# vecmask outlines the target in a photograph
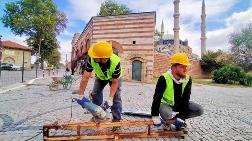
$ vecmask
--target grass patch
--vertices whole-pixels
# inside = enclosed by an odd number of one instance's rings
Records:
[[[153,77],[152,82],[154,84],[156,84],[159,78],[160,77]]]
[[[245,86],[238,84],[222,84],[216,83],[211,79],[197,79],[193,78],[192,80],[194,85],[195,83],[196,85],[199,84],[205,85],[218,86],[223,87],[238,88],[246,88],[249,86]],[[152,83],[156,85],[157,81],[158,81],[159,77],[154,77],[152,81]]]
[[[213,80],[211,79],[192,79],[193,83],[201,84],[208,85],[215,84]]]
[[[252,71],[249,71],[248,74],[252,75]]]
[[[216,83],[211,79],[192,79],[194,84],[198,85],[197,84],[207,85],[218,86],[223,87],[238,88],[246,88],[249,86],[245,86],[238,84],[224,84]]]

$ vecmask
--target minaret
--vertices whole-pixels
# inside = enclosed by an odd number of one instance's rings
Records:
[[[163,39],[164,31],[164,26],[163,21],[162,19],[161,30],[161,39]]]
[[[174,33],[174,43],[175,53],[178,52],[179,52],[179,29],[180,31],[179,22],[179,15],[180,17],[179,10],[179,4],[180,0],[174,0],[174,16],[173,14],[174,18],[174,29],[173,27]]]
[[[205,1],[203,0],[202,2],[202,6],[201,21],[201,39],[200,37],[201,41],[201,58],[205,53],[206,55],[206,38],[207,40],[206,33],[206,20],[205,5]]]

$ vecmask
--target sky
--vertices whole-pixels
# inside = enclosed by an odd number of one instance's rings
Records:
[[[207,43],[206,50],[216,50],[221,49],[227,51],[231,48],[228,42],[228,38],[231,33],[238,32],[249,23],[252,23],[252,0],[205,0],[206,10]],[[59,9],[66,14],[68,21],[66,30],[56,37],[60,43],[61,61],[65,63],[66,53],[70,61],[71,41],[74,33],[81,33],[92,16],[96,16],[99,12],[100,4],[106,0],[53,0]],[[200,38],[201,10],[202,0],[180,0],[180,39],[184,40],[188,38],[189,45],[194,53],[200,56]],[[162,19],[164,22],[165,30],[165,34],[173,34],[173,8],[174,10],[173,0],[113,0],[118,3],[125,5],[135,13],[140,12],[156,11],[156,29],[160,30]],[[4,27],[0,20],[0,34],[3,41],[10,40],[26,46],[25,39],[28,37],[22,36],[15,36],[9,28]],[[2,16],[5,3],[18,1],[16,0],[0,0],[0,16]]]

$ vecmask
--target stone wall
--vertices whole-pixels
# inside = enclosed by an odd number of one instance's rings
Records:
[[[168,70],[169,70],[171,65],[169,61],[170,57],[165,54],[159,53],[156,52],[154,56],[154,75],[153,73],[154,78],[158,77]],[[200,65],[200,61],[198,60],[192,60],[190,61],[192,65],[188,67],[188,74],[192,76],[194,78],[205,78],[205,76],[206,75],[202,74],[202,70]]]
[[[25,69],[26,69],[30,70],[31,68],[31,51],[25,51],[16,49],[12,49],[6,48],[8,49],[3,49],[2,60],[3,63],[12,63],[16,65],[22,66],[23,62],[23,51],[24,53],[24,65]]]
[[[154,11],[149,13],[142,13],[123,15],[117,16],[95,17],[93,19],[93,43],[104,40],[106,41],[111,40],[116,42],[120,44],[123,49],[123,53],[119,53],[121,60],[121,66],[123,70],[123,75],[124,80],[131,81],[135,81],[132,78],[132,62],[136,60],[142,62],[141,78],[141,82],[152,82],[153,66],[154,59],[153,56],[154,49],[153,48],[154,38],[153,40],[154,35],[155,23],[155,15]]]
[[[124,15],[112,16],[98,16],[92,17],[84,30],[75,44],[74,44],[76,52],[75,54],[81,53],[82,54],[86,53],[89,47],[87,44],[87,40],[89,40],[91,45],[99,41],[111,41],[116,43],[123,49],[119,53],[121,60],[121,66],[123,70],[124,78],[125,80],[132,81],[132,62],[136,60],[142,62],[141,78],[141,82],[145,82],[149,83],[152,82],[153,75],[154,49],[154,43],[155,21],[156,17],[155,16],[155,12],[145,12],[141,13],[137,13]]]
[[[155,12],[145,12],[141,13],[137,13],[124,15],[112,16],[98,16],[92,17],[87,25],[74,45],[73,44],[76,56],[83,54],[87,54],[88,48],[93,44],[99,41],[108,41],[118,50],[119,54],[118,54],[121,59],[121,65],[123,72],[123,79],[129,81],[136,81],[133,78],[133,62],[140,61],[141,63],[141,78],[140,82],[144,82],[151,83],[154,77],[158,77],[170,68],[169,58],[166,54],[158,53],[154,51],[154,41],[155,21],[156,17]],[[201,72],[200,65],[199,61],[192,61],[193,65],[189,69],[189,73],[198,78],[202,77],[201,76]]]
[[[192,65],[188,67],[188,74],[189,74],[194,78],[203,78],[203,76],[201,67],[200,62],[199,60],[191,60],[191,63]]]
[[[154,57],[154,77],[158,77],[162,74],[168,70],[169,70],[170,66],[169,59],[171,58],[165,54],[155,52]]]

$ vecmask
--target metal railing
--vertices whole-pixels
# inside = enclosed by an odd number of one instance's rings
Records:
[[[51,77],[51,76],[56,75],[63,76],[65,69],[61,69],[45,70],[40,70],[42,69],[37,70],[37,77],[36,76],[36,69],[33,69],[29,70],[21,70],[17,71],[11,70],[2,70],[2,74],[0,80],[0,88],[3,87],[4,87],[18,83],[24,83],[28,82],[28,81],[36,78]]]

